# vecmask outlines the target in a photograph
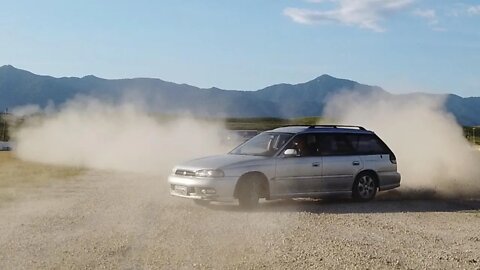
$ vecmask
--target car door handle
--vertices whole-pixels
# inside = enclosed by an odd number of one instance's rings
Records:
[[[321,164],[319,162],[315,162],[313,163],[312,164],[313,167],[317,167]]]
[[[352,164],[353,166],[357,166],[361,164],[360,163],[359,161],[353,161]]]

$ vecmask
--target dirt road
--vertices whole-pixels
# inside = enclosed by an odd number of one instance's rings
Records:
[[[480,203],[475,200],[428,200],[408,199],[387,194],[370,203],[354,203],[348,200],[311,201],[313,200],[265,202],[256,212],[242,212],[233,205],[213,205],[208,208],[197,207],[191,201],[169,197],[165,177],[111,172],[86,171],[69,181],[61,181],[33,189],[16,200],[0,204],[0,269],[171,269],[256,269],[260,268],[293,269],[297,268],[374,269],[395,269],[444,268],[480,269]]]

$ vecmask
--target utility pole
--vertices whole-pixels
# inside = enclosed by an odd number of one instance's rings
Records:
[[[1,124],[0,122],[2,129],[0,135],[1,135],[0,137],[0,141],[4,141],[5,125],[4,116],[4,112],[2,111],[0,115]]]
[[[8,139],[6,138],[7,132],[7,120],[8,108],[4,111],[6,112],[2,112],[1,115],[0,114],[3,123],[2,124],[2,131],[1,135],[3,135],[0,137],[1,141],[5,141]]]
[[[473,134],[473,140],[474,146],[476,144],[475,129],[477,128],[474,127],[472,128],[473,132],[472,130]]]

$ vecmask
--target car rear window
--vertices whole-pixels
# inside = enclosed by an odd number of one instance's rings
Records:
[[[342,134],[318,134],[319,139],[318,140],[318,148],[320,155],[326,156],[331,155],[348,155],[353,154],[353,150],[346,137]]]
[[[357,154],[367,155],[380,154],[387,154],[391,151],[384,145],[384,143],[378,139],[375,135],[361,134],[350,134],[346,136],[348,140]]]

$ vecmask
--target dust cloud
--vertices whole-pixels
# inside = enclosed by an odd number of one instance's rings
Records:
[[[480,193],[480,155],[465,138],[461,127],[452,115],[444,109],[445,97],[419,94],[410,94],[397,96],[371,93],[367,95],[362,95],[351,92],[344,92],[330,98],[324,110],[324,115],[341,123],[362,125],[378,134],[396,154],[399,171],[402,175],[402,191],[408,190],[412,192],[429,190],[438,195],[447,196],[463,196],[468,195],[475,196]]]
[[[168,173],[176,163],[193,158],[210,154],[225,153],[228,149],[220,143],[220,134],[224,128],[222,123],[203,120],[197,120],[192,117],[162,119],[144,111],[140,102],[125,102],[120,105],[85,97],[75,99],[55,110],[51,110],[45,116],[32,118],[15,133],[16,147],[16,155],[23,160],[53,164],[99,169],[136,172],[149,174]]]
[[[16,155],[23,160],[89,168],[159,174],[166,174],[176,163],[197,157],[228,152],[229,148],[221,143],[221,135],[224,130],[223,123],[195,119],[191,116],[180,119],[160,119],[146,112],[139,102],[124,102],[119,105],[89,98],[77,98],[57,109],[50,109],[46,116],[33,118],[25,124],[15,133],[16,147]],[[376,132],[392,149],[397,157],[399,170],[402,175],[402,190],[430,190],[443,195],[459,195],[480,194],[480,155],[463,136],[463,132],[453,116],[444,110],[444,96],[433,95],[411,94],[395,96],[387,94],[360,94],[352,92],[345,92],[329,98],[323,116],[345,124],[358,124]],[[20,111],[37,111],[32,107]]]
[[[16,107],[13,109],[11,113],[17,117],[21,117],[19,118],[31,116],[36,114],[41,113],[44,111],[39,105],[35,104],[30,104],[28,105]]]

